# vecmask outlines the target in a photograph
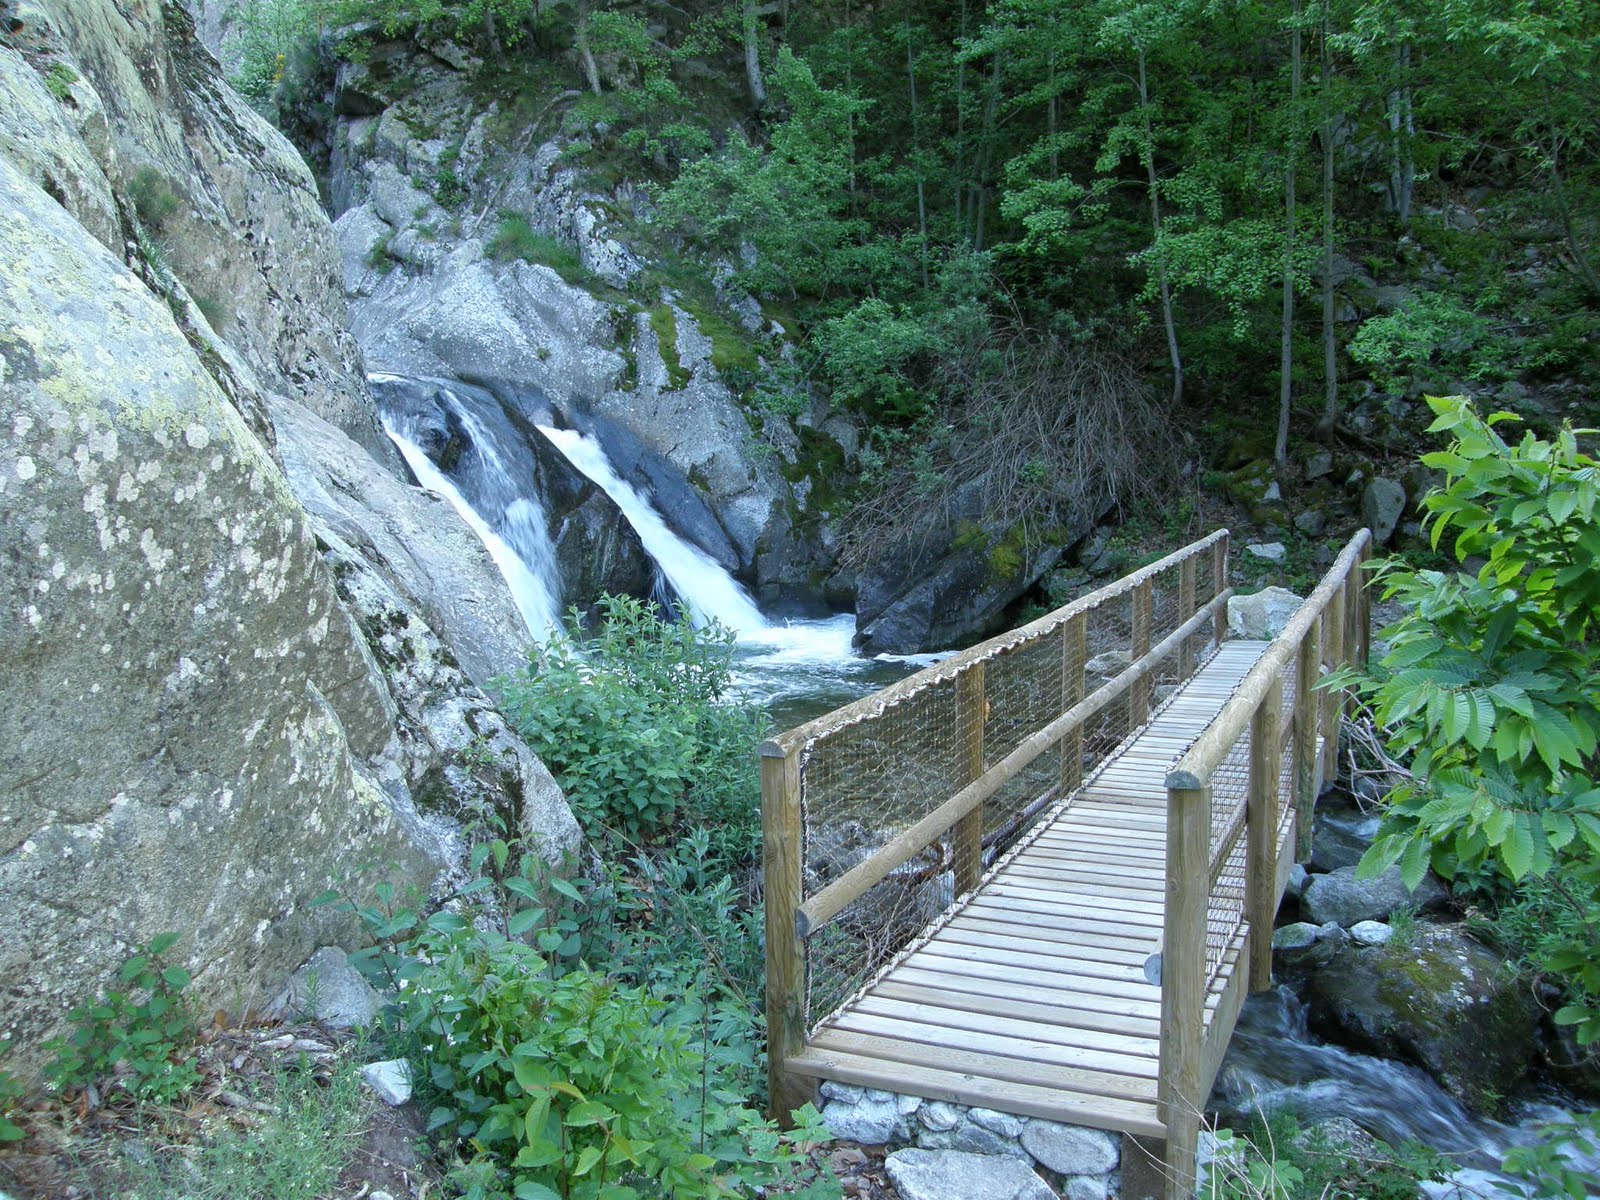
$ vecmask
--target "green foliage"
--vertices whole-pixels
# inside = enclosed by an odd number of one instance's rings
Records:
[[[1227,1129],[1216,1130],[1216,1156],[1207,1186],[1200,1190],[1200,1200],[1416,1200],[1419,1181],[1442,1179],[1452,1166],[1445,1158],[1415,1142],[1394,1149],[1379,1140],[1370,1149],[1352,1152],[1352,1147],[1321,1128],[1303,1129],[1293,1113],[1281,1112],[1254,1119],[1247,1134]]]
[[[146,164],[137,168],[128,183],[128,194],[142,223],[152,230],[157,229],[180,208],[181,200],[171,183],[158,167]]]
[[[1409,294],[1395,311],[1363,321],[1348,349],[1352,358],[1372,368],[1378,381],[1387,389],[1404,392],[1407,380],[1414,378],[1484,380],[1505,379],[1511,372],[1513,347],[1497,333],[1489,319],[1470,308],[1462,297],[1444,292],[1420,291]]]
[[[183,967],[165,963],[162,956],[179,941],[179,934],[165,932],[140,948],[123,963],[118,974],[119,988],[110,990],[97,1000],[71,1009],[67,1018],[77,1027],[71,1035],[48,1042],[44,1048],[56,1056],[45,1073],[55,1087],[72,1089],[108,1083],[138,1097],[170,1102],[200,1080],[190,1053],[196,1030],[183,993],[192,979]]]
[[[1569,426],[1548,442],[1530,432],[1511,444],[1497,430],[1517,418],[1503,412],[1481,418],[1464,399],[1429,399],[1438,416],[1431,429],[1452,435],[1450,449],[1423,456],[1422,463],[1445,474],[1446,483],[1423,500],[1435,549],[1451,534],[1457,559],[1485,558],[1477,573],[1417,571],[1393,560],[1381,569],[1387,596],[1401,599],[1408,613],[1386,632],[1391,648],[1375,674],[1359,682],[1395,750],[1408,758],[1414,779],[1391,792],[1381,835],[1362,860],[1361,873],[1372,875],[1397,862],[1412,887],[1430,865],[1447,878],[1498,877],[1507,889],[1546,875],[1584,911],[1600,893],[1600,800],[1595,757],[1600,728],[1600,644],[1593,634],[1600,615],[1600,471]],[[1582,1044],[1600,1039],[1600,949],[1589,935],[1542,945],[1541,965],[1563,977],[1574,995],[1555,1020],[1578,1026]]]
[[[20,1113],[21,1103],[25,1094],[25,1087],[9,1072],[0,1068],[0,1145],[21,1140],[25,1137],[25,1132],[12,1118]],[[8,1054],[12,1046],[10,1040],[0,1040],[0,1061]]]
[[[697,630],[689,620],[665,621],[654,606],[623,595],[601,599],[600,633],[584,642],[578,613],[571,614],[569,633],[537,646],[529,670],[503,682],[502,698],[509,719],[556,775],[586,828],[614,827],[630,837],[654,838],[672,829],[704,824],[710,831],[710,851],[726,865],[749,860],[759,839],[750,764],[766,720],[759,710],[729,700],[734,635],[717,625]]]
[[[155,1154],[127,1160],[127,1184],[118,1194],[129,1200],[167,1200],[178,1195],[190,1200],[314,1200],[332,1194],[368,1122],[369,1101],[362,1087],[359,1059],[345,1058],[327,1075],[286,1065],[252,1095],[264,1114],[246,1133],[225,1127],[185,1154]]]
[[[72,100],[72,86],[80,81],[80,75],[67,63],[57,62],[52,64],[44,79],[45,85],[55,99],[66,104]]]
[[[488,243],[488,253],[498,261],[519,260],[548,266],[557,272],[566,282],[581,286],[592,281],[575,246],[565,240],[536,232],[524,214],[508,210],[502,212],[494,235]]]
[[[1545,1200],[1586,1200],[1600,1192],[1600,1173],[1579,1165],[1583,1159],[1593,1162],[1600,1157],[1600,1113],[1590,1112],[1570,1120],[1542,1127],[1538,1141],[1529,1146],[1514,1147],[1506,1153],[1502,1163],[1503,1172],[1533,1185],[1533,1195]],[[1521,1187],[1501,1185],[1503,1194],[1518,1196],[1527,1195]]]
[[[377,885],[374,903],[340,905],[359,916],[377,943],[373,953],[352,956],[352,963],[397,990],[388,1020],[418,1066],[431,1130],[454,1141],[466,1158],[454,1180],[466,1197],[557,1197],[561,1200],[627,1200],[632,1197],[735,1197],[780,1184],[795,1185],[803,1147],[822,1136],[815,1111],[801,1113],[801,1131],[787,1139],[743,1104],[742,1078],[713,1049],[727,1013],[683,980],[683,973],[704,974],[709,959],[698,947],[690,967],[685,945],[667,941],[679,964],[661,979],[665,961],[647,937],[610,941],[640,918],[639,899],[614,868],[603,885],[581,884],[545,870],[514,841],[495,840],[473,849],[473,878],[431,916],[397,903],[393,887]],[[675,890],[701,891],[706,845],[702,839],[660,881]],[[643,977],[630,984],[577,959],[583,948]],[[728,905],[726,886],[703,889],[703,903]],[[838,1197],[825,1181],[789,1194]],[[660,903],[667,892],[651,890],[649,903]]]

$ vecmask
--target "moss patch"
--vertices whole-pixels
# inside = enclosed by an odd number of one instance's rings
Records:
[[[649,311],[649,323],[656,336],[661,355],[666,368],[669,390],[682,391],[691,380],[691,372],[683,366],[677,351],[677,324],[675,312],[669,304],[659,304]]]

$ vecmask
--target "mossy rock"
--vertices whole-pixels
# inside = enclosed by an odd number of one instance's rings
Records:
[[[1433,1075],[1446,1090],[1475,1112],[1492,1113],[1523,1082],[1536,1055],[1538,1010],[1527,988],[1508,964],[1454,925],[1422,925],[1412,935],[1379,947],[1362,947],[1348,941],[1309,979],[1313,1021],[1323,1032],[1366,1051],[1413,1062]]]

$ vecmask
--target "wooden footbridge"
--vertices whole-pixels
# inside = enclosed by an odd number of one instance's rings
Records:
[[[811,1099],[818,1081],[831,1080],[1122,1132],[1126,1176],[1134,1154],[1156,1162],[1166,1200],[1192,1195],[1200,1116],[1247,990],[1269,986],[1273,918],[1322,781],[1334,769],[1342,696],[1315,686],[1321,674],[1366,655],[1369,621],[1363,529],[1273,641],[1226,640],[1228,533],[1220,531],[1044,617],[767,742],[762,749],[769,1066],[773,1110],[784,1114]]]

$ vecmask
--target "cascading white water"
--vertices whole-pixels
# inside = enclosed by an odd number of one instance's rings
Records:
[[[402,433],[386,426],[386,431],[424,488],[444,497],[482,541],[505,579],[524,622],[534,637],[544,640],[559,630],[559,607],[547,581],[529,568],[519,553],[484,520],[450,480],[439,470],[422,450]]]
[[[713,619],[733,631],[741,641],[759,637],[772,628],[751,597],[723,567],[703,551],[674,534],[655,507],[617,474],[600,444],[578,432],[539,425],[539,429],[576,469],[605,491],[617,505],[698,626],[707,624]]]

